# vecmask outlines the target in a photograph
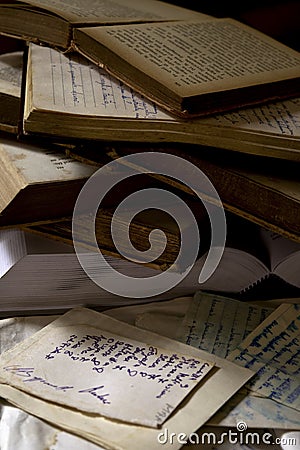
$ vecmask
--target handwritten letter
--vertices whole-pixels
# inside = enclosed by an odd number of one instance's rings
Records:
[[[292,305],[284,304],[279,307],[258,327],[229,355],[228,359],[239,365],[256,371],[256,375],[252,379],[247,385],[250,390],[300,411],[300,305],[294,304]]]
[[[241,343],[247,335],[259,325],[273,310],[272,308],[256,306],[229,298],[198,292],[194,297],[184,319],[179,339],[183,342],[221,357],[225,357]]]
[[[96,414],[126,422],[155,427],[163,423],[180,403],[212,368],[215,364],[191,356],[159,348],[148,343],[136,341],[129,336],[125,337],[108,330],[89,325],[89,315],[97,314],[92,312],[84,314],[85,320],[79,321],[80,312],[72,311],[48,326],[48,331],[28,345],[25,349],[12,353],[11,357],[1,365],[1,375],[4,380],[15,387],[39,397],[83,411]],[[108,318],[104,316],[108,323]]]

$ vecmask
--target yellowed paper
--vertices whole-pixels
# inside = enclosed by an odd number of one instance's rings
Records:
[[[43,335],[39,334],[36,341],[29,343],[27,349],[24,342],[22,350],[16,350],[2,368],[2,378],[8,383],[22,390],[48,400],[90,413],[98,414],[114,419],[154,427],[162,424],[178,405],[205,376],[212,368],[214,364],[179,353],[170,351],[105,330],[93,323],[93,313],[75,311],[51,324]],[[86,324],[78,324],[78,313],[86,317]],[[99,315],[95,314],[95,321]]]
[[[254,305],[230,298],[198,291],[195,295],[191,304],[178,331],[178,337],[180,341],[192,346],[197,347],[224,358],[240,344],[248,334],[256,328],[267,316],[273,312],[274,308]]]
[[[111,23],[149,21],[174,20],[191,18],[196,16],[204,20],[209,16],[162,2],[154,0],[120,0],[103,0],[99,1],[91,0],[86,0],[82,1],[78,0],[29,0],[26,3],[43,8],[64,17],[74,23]]]
[[[194,431],[204,424],[212,414],[252,376],[252,372],[238,367],[226,361],[171,340],[145,331],[120,322],[95,312],[80,308],[69,312],[53,324],[55,330],[72,323],[74,327],[74,333],[78,326],[89,324],[93,329],[94,333],[100,330],[105,333],[111,330],[120,334],[123,338],[134,339],[167,349],[172,352],[184,352],[188,349],[190,357],[206,360],[210,365],[214,363],[216,367],[204,383],[206,389],[196,388],[188,398],[163,424],[171,432],[179,433],[179,430],[188,433]],[[58,405],[39,398],[7,385],[1,384],[0,389],[0,394],[16,405],[34,414],[97,443],[114,448],[135,449],[146,448],[161,448],[157,438],[158,430],[154,428],[143,427],[123,422],[119,422],[96,415],[86,414],[75,409]],[[48,334],[47,330],[53,331],[53,326],[50,325],[39,332],[11,351],[6,352],[1,359],[2,368],[13,361],[10,358],[14,358],[13,364],[17,364],[18,357],[35,342],[39,341]],[[7,371],[1,370],[1,378],[6,377]],[[166,448],[180,448],[176,445],[166,445]],[[48,346],[53,347],[55,341],[50,339]],[[60,376],[65,375],[62,371],[60,365]],[[32,366],[28,361],[28,369]],[[45,370],[44,377],[49,374]],[[127,396],[127,391],[121,394]],[[205,404],[205,408],[198,407]],[[125,397],[124,401],[129,407]],[[71,322],[68,324],[68,316]],[[73,372],[74,377],[78,374]]]
[[[283,79],[288,79],[299,74],[300,62],[300,57],[298,53],[274,41],[270,38],[232,19],[213,19],[208,20],[162,23],[123,26],[83,28],[83,32],[106,47],[112,52],[131,64],[182,97],[202,94],[240,88],[251,85],[266,83],[266,78],[274,82]],[[102,62],[107,65],[112,73],[116,73],[118,69],[110,64],[102,58]],[[118,77],[123,77],[119,72]]]
[[[294,304],[292,305],[284,304],[279,307],[240,344],[227,358],[241,366],[249,368],[256,371],[256,376],[246,385],[250,390],[258,395],[264,396],[290,407],[300,411],[300,372],[299,368],[300,316],[300,304]]]

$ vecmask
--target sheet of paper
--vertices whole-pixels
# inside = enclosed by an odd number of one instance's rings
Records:
[[[15,345],[21,342],[28,337],[50,323],[58,317],[57,315],[47,315],[43,316],[39,316],[17,317],[9,318],[0,320],[0,354],[1,354],[10,349]]]
[[[243,422],[247,425],[248,428],[269,428],[281,429],[300,430],[300,413],[294,409],[286,406],[268,398],[255,396],[250,394],[244,394],[240,391],[228,401],[207,423],[211,425],[223,427],[236,427],[238,423]]]
[[[49,330],[21,350],[16,349],[10,357],[6,357],[1,370],[3,381],[27,392],[57,403],[114,419],[152,427],[159,426],[215,365],[211,362],[161,348],[123,336],[106,329],[96,328],[89,325],[89,315],[93,316],[92,312],[86,312],[86,322],[82,324],[76,323],[78,312],[74,311],[67,314],[64,318],[60,318],[49,326]]]
[[[144,304],[132,305],[128,306],[109,309],[104,311],[104,314],[108,315],[116,319],[126,322],[130,324],[135,325],[137,318],[142,315],[148,313],[156,313],[169,315],[170,314],[183,318],[194,296],[186,296],[184,297],[180,297],[164,301],[159,301],[151,302]]]
[[[256,376],[246,385],[250,390],[260,395],[267,397],[285,405],[300,411],[300,304],[294,304],[292,305],[284,304],[279,307],[240,344],[228,357],[228,359],[243,367],[246,367],[256,371]]]
[[[65,315],[11,350],[7,351],[1,358],[2,367],[11,362],[11,358],[14,358],[14,364],[18,365],[18,356],[22,357],[23,352],[29,348],[33,348],[31,344],[41,341],[44,335],[51,336],[60,328],[65,329],[69,322],[74,328],[74,332],[87,324],[93,329],[93,335],[100,330],[105,333],[112,329],[114,333],[118,332],[125,339],[135,339],[141,342],[147,342],[176,353],[189,351],[189,357],[207,360],[216,366],[204,383],[206,389],[196,388],[188,398],[163,424],[171,432],[178,433],[178,429],[188,433],[194,431],[204,424],[213,413],[245,383],[253,374],[252,372],[238,367],[227,361],[205,353],[164,337],[153,334],[95,312],[82,308],[78,308]],[[98,444],[109,446],[113,448],[135,449],[146,448],[150,445],[154,449],[162,447],[157,440],[158,429],[129,424],[112,420],[96,415],[90,415],[72,408],[66,407],[51,403],[6,384],[0,384],[0,395],[19,407],[41,418],[46,418],[49,422],[80,435]],[[47,344],[52,348],[56,341],[51,338]],[[27,368],[31,368],[31,362],[37,356],[33,355],[31,361],[27,361]],[[164,448],[180,448],[175,445],[168,445]],[[1,374],[6,376],[9,372],[1,370]],[[73,377],[78,378],[78,373],[73,371]],[[38,384],[34,382],[31,385],[31,389]],[[128,408],[128,401],[123,397],[124,401]],[[200,404],[205,404],[205,408],[199,408]],[[60,367],[60,375],[64,374]],[[58,390],[58,394],[63,392]]]
[[[88,441],[54,427],[41,420],[22,411],[14,407],[0,404],[1,415],[0,424],[0,446],[1,450],[39,450],[43,449],[54,450],[101,450],[103,447],[98,446]],[[202,450],[232,450],[231,445],[226,438],[229,431],[227,427],[222,427],[204,426],[197,432],[190,436],[191,444],[184,446],[185,449],[192,448],[200,448],[195,444],[197,438]],[[269,429],[260,430],[256,429],[251,429],[248,433],[255,433],[256,436],[268,433],[266,436],[272,435],[272,441],[283,434],[282,431]],[[249,446],[245,444],[240,446],[238,443],[234,445],[234,449],[249,450],[263,449],[268,450],[270,446],[252,445]],[[161,444],[161,448],[164,448],[164,442],[168,437],[165,432],[160,436]],[[275,450],[281,449],[281,447],[275,445],[271,447]],[[295,439],[300,439],[296,435]],[[262,443],[262,438],[259,439]]]
[[[291,408],[264,397],[263,398],[243,393],[238,393],[232,398],[207,422],[212,425],[234,427],[241,421],[245,422],[249,428],[276,428],[300,430],[300,413]],[[193,307],[198,304],[191,296],[186,303],[181,303],[181,309],[179,309],[179,299],[164,303],[161,307],[156,309],[154,303],[149,309],[146,304],[135,307],[125,307],[128,315],[130,311],[135,312],[135,321],[136,325],[151,331],[176,339],[182,334],[182,327],[184,320],[184,316],[194,311]],[[270,301],[257,302],[258,309],[252,309],[253,304],[243,303],[239,302],[241,310],[238,311],[251,319],[248,324],[247,330],[249,331],[249,325],[254,326],[266,315],[271,312],[281,304]],[[228,301],[227,308],[231,302],[231,310],[234,306],[236,302],[226,298]],[[246,318],[241,315],[239,318],[242,324],[247,323]],[[219,298],[220,301],[222,297],[207,295],[207,299]],[[203,318],[200,309],[198,310],[200,323]],[[119,316],[122,312],[122,308],[118,308],[116,311]],[[220,316],[215,314],[214,318],[220,320]],[[228,341],[225,327],[225,341]],[[242,340],[243,336],[240,332],[240,343]],[[173,308],[178,300],[177,309]],[[114,310],[110,310],[110,314],[114,315]],[[196,318],[193,314],[192,318]]]
[[[149,312],[138,315],[135,322],[135,325],[146,330],[148,330],[173,339],[176,339],[177,331],[182,325],[183,317],[179,317],[176,315],[162,313],[156,312]]]
[[[242,342],[248,334],[258,326],[274,309],[269,307],[261,307],[226,297],[204,293],[200,291],[196,293],[183,321],[181,329],[178,330],[178,336],[180,341],[224,358]]]
[[[16,168],[20,174],[21,179],[29,183],[57,182],[88,178],[98,169],[91,165],[85,164],[66,156],[65,152],[54,149],[46,149],[41,146],[16,142],[6,139],[0,139],[0,164],[9,164]]]

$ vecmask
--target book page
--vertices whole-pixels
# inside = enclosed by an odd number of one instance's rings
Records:
[[[0,278],[4,276],[18,261],[26,255],[26,244],[24,232],[18,229],[3,229],[0,233]],[[0,345],[0,351],[1,349],[1,343]]]
[[[65,153],[55,149],[48,149],[7,140],[0,140],[0,160],[10,163],[28,183],[50,182],[57,181],[64,181],[87,178],[98,169],[90,165],[86,165],[66,156]]]
[[[21,385],[22,391],[4,384],[0,386],[1,396],[9,398],[12,403],[66,429],[73,431],[94,442],[115,448],[133,449],[150,448],[156,449],[161,448],[156,436],[161,430],[108,419],[98,415],[84,414],[82,410],[82,400],[73,408],[68,409],[40,398],[36,395],[32,396],[23,392],[24,387],[37,395],[39,390],[56,392],[55,396],[63,400],[68,391],[67,387],[86,384],[91,388],[90,379],[91,372],[98,377],[98,383],[93,387],[102,386],[102,375],[95,370],[101,372],[103,362],[108,370],[119,364],[114,358],[122,359],[126,369],[115,369],[118,378],[130,379],[131,389],[139,383],[133,371],[147,372],[146,366],[155,348],[160,348],[178,355],[183,350],[188,350],[188,359],[207,361],[210,367],[215,366],[210,376],[204,378],[201,387],[194,389],[186,402],[167,419],[162,416],[169,415],[167,410],[162,411],[157,420],[165,420],[164,425],[171,432],[181,432],[189,433],[197,429],[235,392],[252,376],[252,372],[238,367],[226,361],[168,339],[131,326],[90,310],[79,308],[66,314],[25,341],[1,356],[1,379]],[[127,409],[135,409],[128,401],[129,390],[118,390],[118,382],[110,396],[106,398],[100,388],[97,396],[111,400],[116,394],[122,410],[127,414]],[[103,342],[98,346],[99,352],[94,348],[94,355],[89,355],[93,350],[91,344],[100,333],[103,337],[115,334],[122,336],[122,341],[113,348],[115,341],[101,349]],[[140,357],[134,360],[133,353],[127,345],[127,353],[120,352],[122,346],[136,340],[140,342]],[[32,369],[36,367],[36,361],[48,369],[38,378],[32,379]],[[141,383],[155,384],[163,389],[177,373],[173,372],[163,385],[151,381],[140,375]],[[138,418],[148,414],[143,407],[143,396],[149,398],[150,394],[148,390],[142,391],[143,395],[138,396],[141,402]],[[67,370],[70,364],[76,366],[81,365],[88,377],[78,377],[78,371]],[[80,356],[87,359],[91,356],[90,360],[83,363],[78,362],[74,353],[84,349],[88,351]],[[79,395],[90,397],[90,402],[103,403],[94,395],[83,392]],[[61,334],[72,332],[69,342],[60,340]],[[166,357],[164,364],[166,370],[176,369]],[[81,331],[92,339],[88,343],[81,340],[82,335]],[[180,448],[176,441],[172,444],[167,444],[165,448]],[[39,360],[38,354],[50,355],[50,359]],[[146,351],[150,345],[152,349],[145,358],[141,353]],[[177,391],[169,386],[169,398]],[[198,408],[203,401],[206,405],[205,410]],[[182,367],[181,375],[187,370],[185,362]],[[22,364],[27,352],[29,358]],[[188,389],[177,385],[178,390]],[[153,409],[147,402],[146,409]],[[53,378],[50,382],[50,378],[56,376],[57,385]],[[64,361],[64,365],[59,364],[59,360]],[[161,366],[158,360],[155,367]],[[62,367],[66,367],[66,371],[61,371]],[[195,365],[194,374],[198,373]],[[100,364],[95,363],[100,358]],[[127,369],[132,370],[130,375]],[[35,349],[39,351],[30,352]]]
[[[0,91],[8,95],[15,97],[20,98],[21,94],[22,67],[23,65],[23,52],[19,51],[17,52],[8,53],[0,55]]]
[[[240,88],[245,86],[290,78],[299,75],[300,63],[300,56],[298,52],[291,50],[257,31],[231,19],[217,19],[213,20],[176,22],[107,27],[82,28],[81,32],[89,36],[137,69],[165,86],[181,97],[204,94],[213,91],[223,91]],[[98,58],[115,74],[118,69],[110,59],[111,53],[107,53],[107,58],[102,51]]]
[[[283,101],[273,102],[264,105],[260,105],[254,108],[246,108],[237,110],[233,112],[214,115],[202,121],[203,125],[206,123],[212,126],[219,127],[224,127],[235,130],[239,130],[239,129],[251,132],[268,133],[271,135],[277,135],[281,137],[293,138],[300,138],[300,97]]]
[[[291,255],[297,252],[300,252],[300,245],[299,243],[286,238],[282,236],[277,233],[264,229],[259,230],[264,244],[267,249],[270,256],[270,262],[272,270],[275,271],[277,266]]]
[[[76,115],[92,115],[90,116],[135,119],[162,119],[174,120],[169,115],[158,109],[156,105],[135,92],[97,66],[78,54],[64,54],[48,47],[42,47],[30,44],[30,63],[29,70],[32,69],[32,100],[33,108],[70,113]],[[30,111],[26,105],[27,115]]]
[[[294,304],[292,305],[284,304],[279,307],[242,342],[228,357],[228,359],[243,367],[246,367],[256,371],[256,376],[247,384],[247,388],[259,395],[264,396],[290,407],[300,411],[300,372],[299,368],[300,316],[300,305]]]
[[[198,292],[195,295],[178,332],[178,336],[180,341],[224,358],[242,342],[248,334],[256,328],[275,308],[261,307],[226,297]]]
[[[57,14],[73,23],[119,23],[147,21],[175,20],[182,20],[195,17],[205,20],[210,17],[205,14],[198,13],[194,11],[179,7],[166,3],[154,0],[95,0],[30,0],[25,3],[42,8]]]

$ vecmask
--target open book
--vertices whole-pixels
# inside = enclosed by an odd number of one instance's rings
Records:
[[[46,220],[57,219],[71,215],[78,195],[83,185],[97,168],[80,162],[66,156],[64,147],[33,144],[29,145],[10,139],[0,138],[0,226]]]
[[[30,40],[38,41],[66,49],[75,49],[104,68],[123,82],[176,115],[187,117],[226,111],[240,107],[299,95],[299,79],[300,57],[298,53],[252,28],[232,19],[220,19],[154,0],[141,1],[136,0],[96,1],[78,1],[75,6],[72,1],[31,0],[26,2],[16,2],[0,4],[0,32]]]
[[[31,44],[29,48],[23,127],[24,134],[49,135],[55,137],[81,139],[93,139],[135,142],[176,142],[206,145],[262,155],[296,160],[300,159],[300,97],[227,113],[215,115],[210,117],[187,120],[177,118],[167,113],[92,63],[75,53],[63,54],[56,50]]]

